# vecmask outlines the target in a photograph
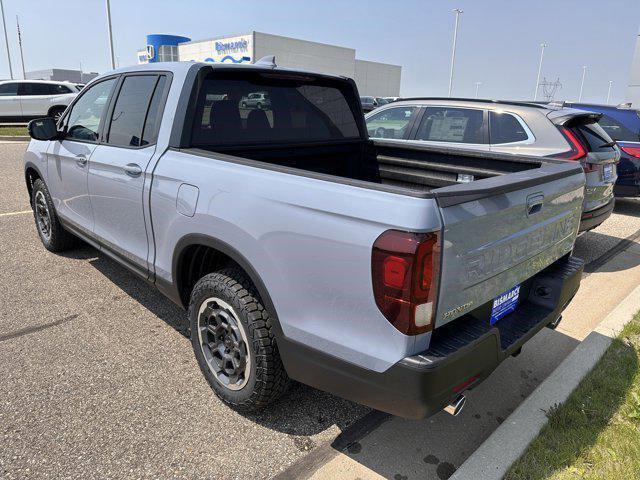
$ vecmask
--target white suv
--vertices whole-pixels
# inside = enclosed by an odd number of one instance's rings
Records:
[[[70,83],[39,80],[0,81],[0,121],[23,121],[46,116],[59,118],[80,90],[75,84]]]

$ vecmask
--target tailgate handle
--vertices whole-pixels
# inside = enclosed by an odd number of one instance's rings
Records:
[[[527,197],[527,216],[533,215],[540,212],[542,208],[544,199],[544,195],[540,194],[534,194]]]

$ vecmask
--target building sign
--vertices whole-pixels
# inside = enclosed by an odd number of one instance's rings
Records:
[[[253,59],[253,35],[242,35],[244,36],[222,38],[197,42],[192,42],[179,45],[179,57],[181,61],[191,61],[221,63],[250,63]]]

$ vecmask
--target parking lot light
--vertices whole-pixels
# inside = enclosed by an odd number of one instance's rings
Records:
[[[463,13],[462,9],[457,8],[452,10],[456,14],[455,21],[454,34],[453,38],[452,53],[450,71],[450,75],[448,92],[448,96],[451,97],[452,91],[453,79],[455,59],[456,52],[457,36],[459,21],[459,16]]]
[[[609,104],[610,100],[611,93],[613,81],[611,80],[609,80],[608,85],[608,90],[605,104]]]
[[[587,66],[583,66],[582,69],[583,69],[580,87],[579,96],[578,101],[581,102],[582,100],[584,83],[585,81]]]
[[[540,43],[541,51],[538,68],[537,75],[536,85],[534,93],[534,101],[536,101],[539,88],[540,79],[543,60],[544,52],[545,48],[549,45],[544,42]]]

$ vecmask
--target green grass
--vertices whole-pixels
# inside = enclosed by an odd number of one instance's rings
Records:
[[[22,127],[6,126],[0,126],[0,135],[9,136],[29,136],[26,126]]]
[[[564,480],[574,479],[601,480],[617,480],[640,479],[640,373],[637,367],[640,363],[640,311],[612,344],[601,359],[564,404],[548,412],[549,421],[521,458],[514,464],[506,476],[506,480],[532,480],[541,479]]]

